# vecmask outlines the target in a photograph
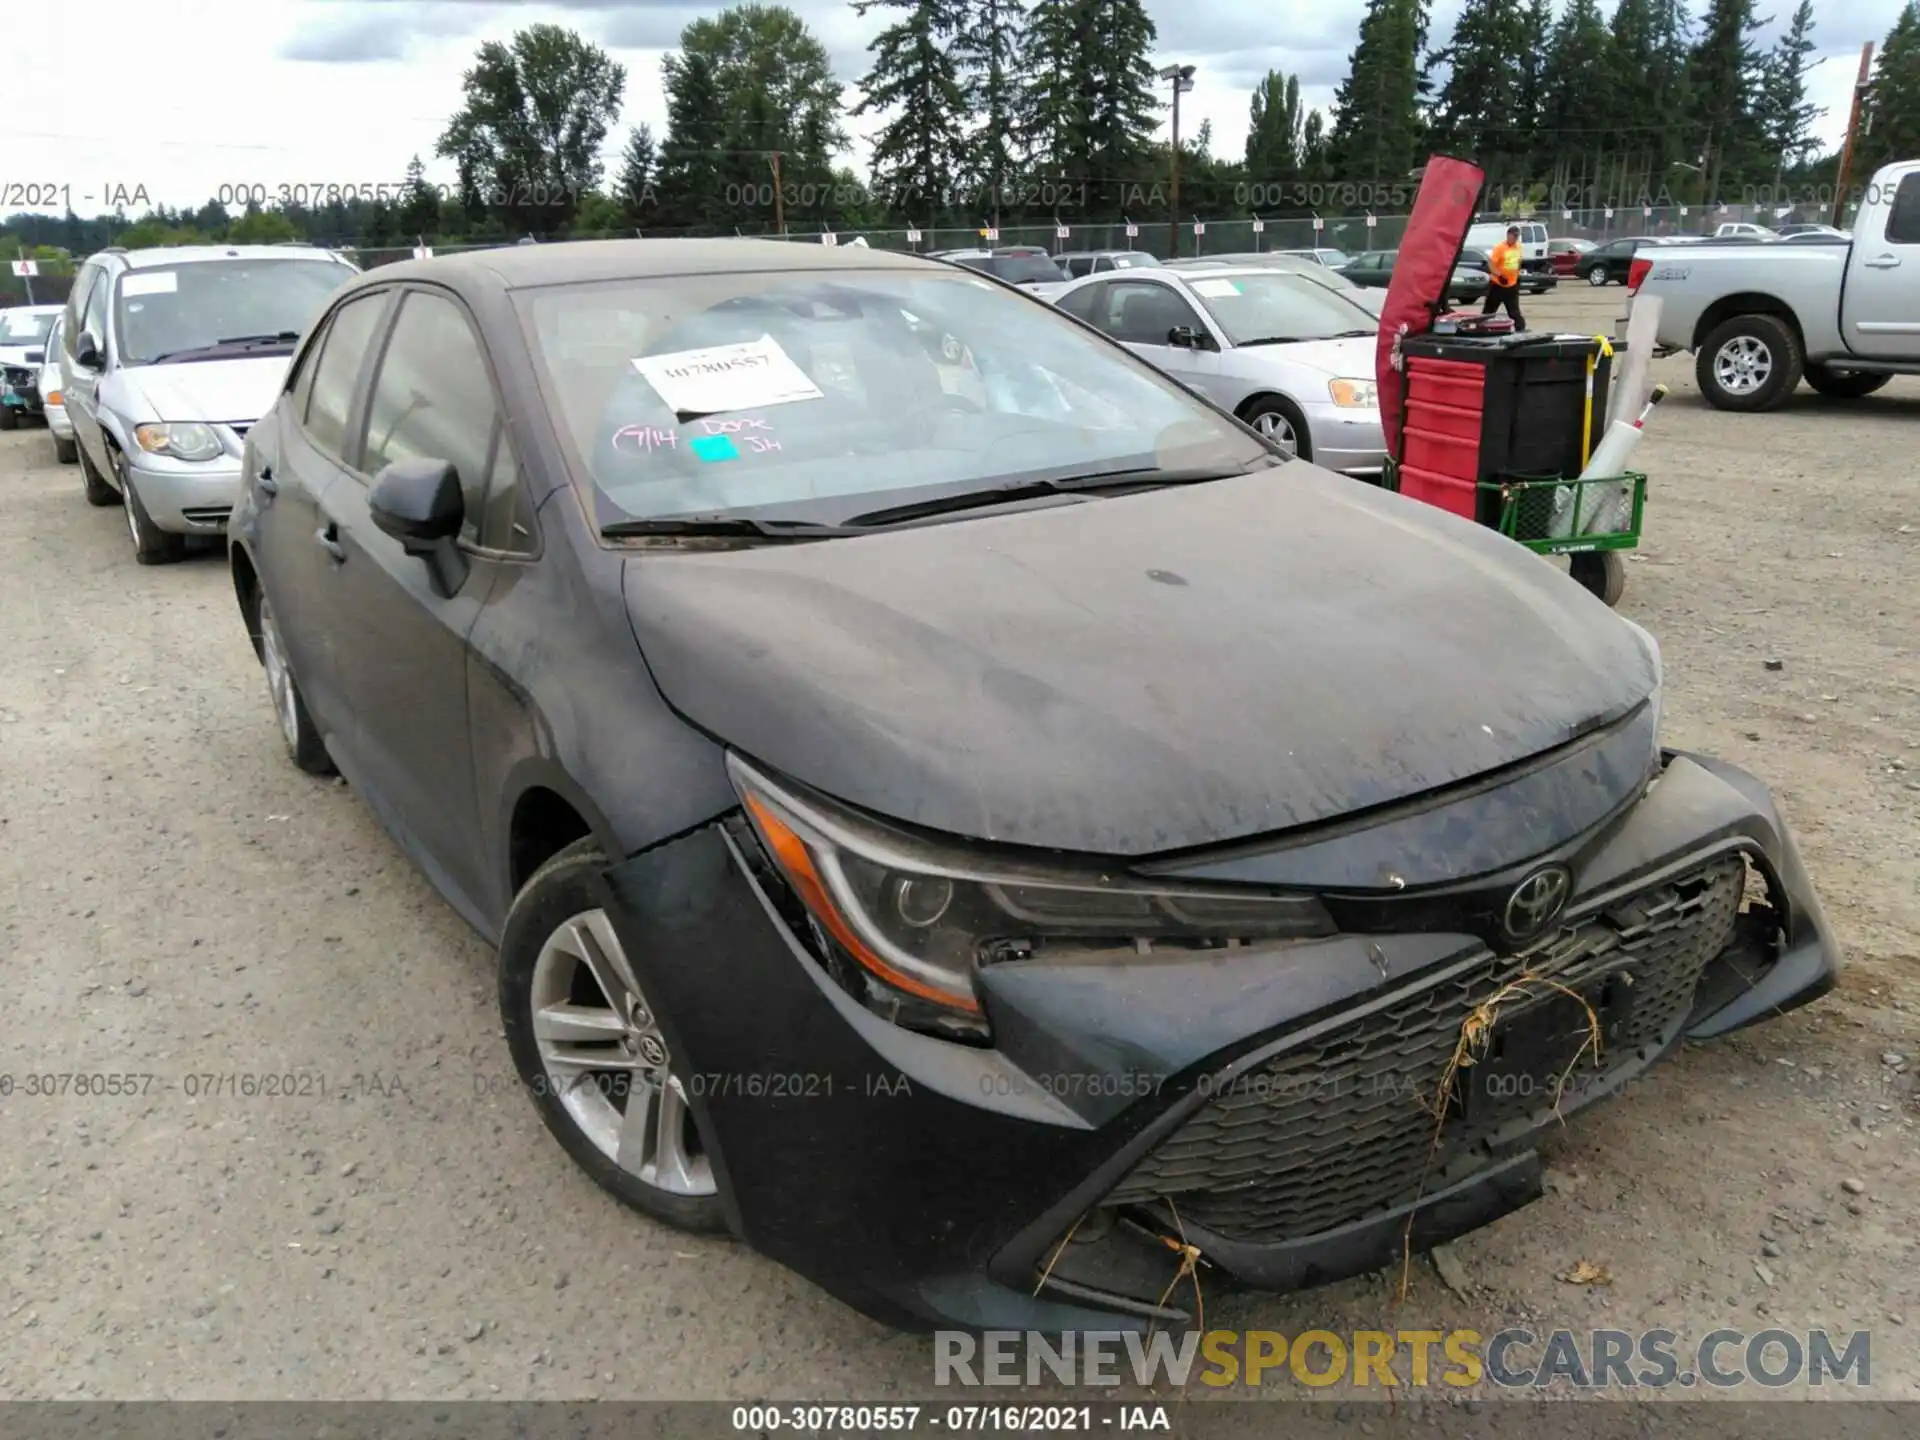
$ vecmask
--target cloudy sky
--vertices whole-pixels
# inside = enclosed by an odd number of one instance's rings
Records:
[[[115,186],[170,204],[198,205],[224,185],[354,185],[397,181],[415,152],[426,160],[430,179],[451,182],[451,169],[432,155],[434,141],[459,101],[461,76],[478,44],[539,20],[569,25],[609,50],[628,70],[624,114],[608,148],[616,152],[627,125],[644,121],[664,129],[659,62],[687,21],[720,8],[674,0],[252,0],[97,0],[83,9],[86,64],[75,66],[70,46],[83,39],[80,22],[10,25],[4,62],[8,149],[2,182],[66,186],[76,212],[108,209]],[[1311,104],[1325,106],[1344,71],[1364,0],[1147,0],[1160,31],[1156,65],[1174,60],[1199,66],[1196,90],[1182,102],[1183,129],[1210,118],[1218,152],[1237,153],[1244,139],[1249,87],[1271,67],[1300,73]],[[1861,42],[1882,40],[1904,0],[1816,0],[1821,62],[1812,75],[1812,100],[1829,108],[1819,132],[1831,140],[1842,132]],[[866,44],[884,22],[879,12],[861,20],[844,0],[789,0],[826,44],[848,89],[867,69]],[[1436,0],[1436,31],[1448,30],[1459,0]],[[1762,6],[1785,19],[1791,0]],[[863,142],[851,159],[864,170]]]

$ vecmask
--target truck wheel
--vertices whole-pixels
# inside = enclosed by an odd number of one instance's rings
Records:
[[[55,436],[53,442],[56,459],[60,464],[74,464],[77,459],[77,451],[76,440]]]
[[[1874,393],[1884,387],[1891,378],[1891,374],[1856,371],[1836,371],[1823,364],[1808,363],[1805,369],[1805,378],[1810,387],[1823,396],[1840,399],[1855,399]]]
[[[16,411],[13,407],[0,404],[0,431],[12,431],[18,427],[18,419]]]
[[[1588,269],[1586,273],[1588,283],[1595,288],[1604,287],[1608,282],[1607,267],[1603,264],[1595,264]]]
[[[1626,578],[1623,556],[1617,551],[1587,551],[1570,555],[1570,573],[1572,578],[1610,607],[1616,606],[1624,593]]]
[[[1734,316],[1715,328],[1700,347],[1696,359],[1696,378],[1707,401],[1719,410],[1747,413],[1775,410],[1795,389],[1801,378],[1804,365],[1800,342],[1790,325],[1770,313]]]

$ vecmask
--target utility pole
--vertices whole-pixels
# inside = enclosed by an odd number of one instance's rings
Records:
[[[771,151],[768,156],[773,180],[773,202],[776,233],[782,237],[786,235],[781,164],[782,160],[782,151]]]
[[[1864,98],[1870,85],[1872,59],[1874,48],[1873,42],[1869,41],[1863,44],[1859,70],[1850,111],[1849,121],[1841,151],[1831,223],[1836,228],[1841,228],[1856,141],[1862,115]]]
[[[1168,65],[1158,72],[1158,77],[1171,82],[1171,150],[1169,216],[1169,258],[1180,258],[1179,213],[1180,132],[1179,123],[1181,94],[1192,90],[1195,65]]]

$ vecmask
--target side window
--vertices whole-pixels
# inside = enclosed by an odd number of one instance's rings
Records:
[[[531,503],[522,485],[516,459],[502,427],[495,448],[492,471],[488,484],[484,517],[480,532],[480,543],[488,549],[522,553],[531,553],[538,546]]]
[[[1108,287],[1100,285],[1091,285],[1064,296],[1056,302],[1057,308],[1079,319],[1090,321],[1095,320],[1094,308],[1099,298]]]
[[[1886,227],[1886,240],[1894,244],[1920,244],[1920,170],[1904,176],[1896,190]]]
[[[465,506],[462,539],[479,544],[492,448],[498,426],[498,407],[480,343],[459,304],[438,294],[414,290],[405,296],[374,380],[369,406],[363,469],[370,475],[400,458],[429,458],[451,462],[460,478]]]
[[[1122,282],[1115,283],[1107,311],[1112,316],[1114,336],[1128,343],[1167,346],[1169,333],[1174,327],[1189,326],[1203,335],[1207,331],[1190,305],[1168,287],[1148,282]]]
[[[93,333],[104,350],[107,342],[107,318],[108,298],[113,286],[113,280],[102,271],[99,281],[91,287],[82,312],[81,329]]]
[[[315,333],[300,355],[297,368],[285,388],[292,396],[290,414],[298,420],[306,415],[320,355],[329,332],[330,316],[324,318],[315,328]]]
[[[346,456],[347,425],[359,376],[388,297],[387,292],[379,291],[351,299],[335,311],[320,348],[302,413],[307,434],[316,446],[338,459]]]
[[[72,289],[67,307],[63,315],[62,351],[71,357],[91,290],[99,281],[102,273],[100,267],[93,265],[84,265],[81,270]]]

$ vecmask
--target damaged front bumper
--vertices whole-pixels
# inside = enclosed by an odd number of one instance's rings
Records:
[[[606,902],[659,1016],[707,1144],[731,1225],[744,1240],[877,1320],[905,1328],[1069,1330],[1182,1322],[1194,1287],[1170,1289],[1177,1236],[1198,1247],[1209,1290],[1228,1282],[1285,1290],[1362,1273],[1486,1223],[1540,1194],[1534,1135],[1579,1107],[1617,1091],[1688,1038],[1716,1036],[1800,1006],[1834,986],[1840,958],[1793,841],[1764,786],[1735,766],[1668,751],[1659,778],[1631,808],[1595,829],[1573,865],[1573,897],[1549,940],[1509,955],[1476,934],[1424,927],[1104,964],[1006,963],[981,972],[993,1047],[957,1044],[892,1026],[841,990],[782,919],[747,830],[717,823],[609,869]],[[1463,1033],[1490,1026],[1474,1067],[1456,1064]]]

